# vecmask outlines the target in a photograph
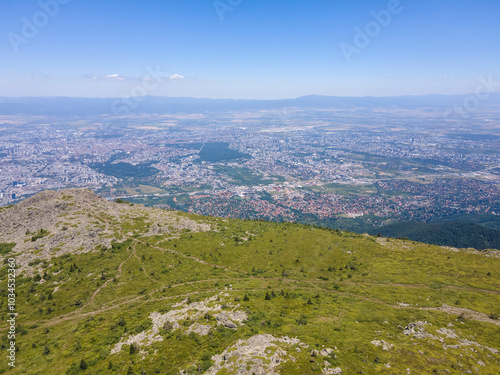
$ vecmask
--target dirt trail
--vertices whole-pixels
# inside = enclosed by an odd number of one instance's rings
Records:
[[[114,279],[108,279],[107,281],[96,289],[90,298],[88,302],[79,309],[72,313],[80,312],[78,311],[80,311],[87,307],[92,303],[96,296],[103,288],[107,286],[109,282],[113,280]],[[122,266],[134,255],[135,251],[135,242],[133,245],[133,250],[127,259],[122,262],[119,266],[118,269],[118,274],[114,277],[120,277],[122,272]]]
[[[469,319],[479,321],[490,323],[500,326],[500,320],[495,320],[490,318],[488,314],[479,312],[472,310],[464,308],[459,308],[443,304],[443,307],[424,307],[410,306],[394,305],[383,301],[349,292],[334,291],[326,289],[320,289],[321,291],[329,293],[337,293],[354,297],[360,299],[384,305],[390,307],[400,309],[409,309],[429,311],[437,311],[444,312],[451,315],[463,316],[465,319]],[[318,290],[315,288],[311,288],[311,290]]]
[[[492,320],[487,314],[464,308],[460,308],[444,305],[441,307],[422,307],[394,305],[383,301],[349,292],[312,287],[306,287],[296,286],[296,290],[320,291],[324,293],[344,295],[398,309],[409,309],[427,311],[434,311],[443,312],[452,315],[461,316],[465,319],[469,319],[494,324],[500,327],[500,320]],[[146,297],[141,295],[100,309],[76,315],[79,310],[48,320],[35,321],[23,323],[29,325],[37,324],[41,327],[46,326],[52,326],[59,323],[75,319],[82,317],[94,315],[117,308],[123,305],[130,304],[138,301]],[[214,293],[222,291],[231,292],[249,292],[268,291],[267,286],[262,288],[240,289],[234,289],[228,290],[222,289],[209,289],[150,299],[142,302],[142,304],[147,303],[151,303],[151,301],[161,301],[190,296],[203,293]],[[194,281],[171,285],[175,287],[195,284],[198,283],[216,281],[215,279]],[[147,294],[150,296],[158,291],[158,289]],[[241,278],[237,280],[253,280],[250,278]],[[310,282],[316,280],[303,280],[303,282]]]
[[[152,277],[147,273],[146,268],[144,264],[142,259],[137,256],[135,244],[134,242],[133,255],[140,263],[144,274],[147,278],[153,282],[157,283],[161,283],[161,281],[157,280]],[[164,285],[163,283],[162,285]]]
[[[144,244],[148,244],[151,247],[159,250],[164,253],[165,251],[179,255],[196,261],[202,264],[212,266],[214,267],[223,269],[229,272],[238,273],[246,273],[245,271],[239,270],[234,270],[230,269],[227,267],[210,263],[209,263],[198,258],[193,256],[189,256],[183,253],[178,251],[149,244],[145,242],[138,240],[140,242]]]
[[[490,323],[500,326],[500,321],[491,319],[487,314],[464,308],[455,307],[444,305],[441,307],[422,307],[393,305],[389,303],[372,298],[350,292],[326,289],[315,287],[308,287],[297,285],[294,289],[321,291],[325,293],[339,294],[384,305],[392,308],[403,309],[411,309],[429,311],[438,311],[453,315],[462,316],[469,319]],[[62,322],[71,320],[86,316],[90,316],[114,309],[124,305],[133,303],[145,298],[145,294],[114,303],[118,300],[109,302],[114,304],[110,306],[102,307],[96,310],[83,313],[81,312],[90,305],[98,294],[113,279],[108,279],[105,283],[96,289],[86,304],[76,310],[49,320],[42,320],[23,323],[29,325],[38,324],[42,326],[51,326]],[[135,257],[140,261],[144,273],[151,281],[161,283],[161,281],[154,279],[148,275],[141,259],[137,255],[135,246],[139,243],[155,248],[163,253],[168,252],[182,256],[193,260],[199,263],[222,269],[229,272],[240,274],[246,274],[246,272],[239,270],[233,270],[227,267],[206,262],[196,257],[187,255],[179,251],[159,247],[137,239],[133,239],[132,250],[127,258],[118,266],[118,274],[114,277],[120,277],[122,273],[122,268],[125,263],[133,257]],[[214,282],[228,280],[237,280],[241,281],[258,279],[261,280],[292,282],[299,284],[309,283],[310,284],[324,284],[328,282],[316,279],[302,280],[283,278],[278,277],[270,278],[255,277],[251,275],[248,277],[241,277],[234,279],[213,279],[193,281],[169,285],[173,288],[181,286],[207,282]],[[178,295],[155,298],[151,298],[143,303],[149,303],[152,301],[158,301],[171,299],[204,293],[220,292],[224,288],[183,293]],[[420,285],[389,283],[388,284],[364,283],[365,285],[417,288],[430,288],[425,286]],[[500,294],[498,291],[452,286],[443,286],[442,289],[451,289],[464,290],[496,294]],[[228,292],[244,292],[269,290],[264,288],[245,289],[239,290],[228,290]],[[167,283],[162,283],[159,288],[146,294],[151,297],[162,289],[166,287]],[[343,282],[351,285],[355,285],[358,283],[350,282]],[[3,327],[0,331],[6,330]]]
[[[500,295],[500,291],[484,289],[470,287],[450,286],[442,286],[435,289],[446,289],[459,290],[475,292],[480,292]],[[378,286],[382,286],[401,287],[431,289],[429,286],[423,285],[408,284],[392,283],[379,283],[363,282],[364,285]],[[353,282],[343,281],[343,283],[353,285],[360,284]],[[319,280],[317,282],[323,282],[325,281]]]

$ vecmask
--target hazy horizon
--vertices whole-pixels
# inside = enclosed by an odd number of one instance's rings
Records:
[[[470,95],[474,95],[474,92],[463,92],[465,93],[447,94],[438,93],[418,94],[383,95],[331,95],[307,94],[299,96],[283,97],[271,98],[267,99],[251,98],[218,97],[192,96],[180,96],[158,95],[146,95],[145,98],[159,98],[182,99],[231,100],[265,101],[274,101],[299,99],[309,97],[338,98],[391,98],[414,97],[430,97],[434,96],[451,97],[458,97]],[[54,98],[83,99],[115,99],[120,97],[114,96],[76,96],[54,95],[42,95],[34,96],[30,95],[20,96],[7,96],[1,95],[0,99],[27,99],[42,98],[47,99]],[[491,93],[493,96],[500,93],[500,91],[492,91]],[[122,98],[126,98],[124,95]]]

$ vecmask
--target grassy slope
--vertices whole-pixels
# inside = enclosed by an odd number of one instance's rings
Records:
[[[406,222],[392,224],[373,230],[373,232],[377,232],[389,237],[406,237],[412,240],[439,245],[445,245],[464,248],[472,247],[478,249],[500,249],[500,231],[471,223],[463,222],[441,223],[429,223]]]
[[[477,252],[456,252],[438,247],[405,241],[382,239],[291,224],[205,218],[185,214],[190,217],[210,222],[218,230],[202,233],[184,232],[178,239],[163,236],[127,238],[120,234],[133,229],[146,230],[138,219],[125,230],[117,229],[123,243],[91,253],[57,258],[44,265],[46,283],[17,277],[18,341],[17,367],[7,373],[16,374],[124,374],[130,366],[134,372],[174,374],[223,351],[239,339],[262,333],[297,337],[312,348],[337,347],[336,358],[330,360],[333,366],[340,366],[345,373],[387,374],[418,373],[461,373],[479,366],[482,373],[496,374],[500,371],[499,355],[473,345],[475,352],[465,347],[443,349],[443,342],[431,339],[413,339],[403,334],[403,329],[409,322],[426,321],[433,325],[425,329],[435,335],[438,328],[454,329],[459,337],[499,350],[500,326],[487,318],[490,313],[500,314],[500,259]],[[110,356],[110,348],[127,334],[139,332],[150,325],[149,314],[154,311],[164,312],[189,295],[192,301],[201,300],[226,289],[230,286],[230,297],[242,300],[246,293],[250,300],[239,304],[249,313],[250,320],[238,330],[217,329],[209,336],[183,335],[162,331],[163,340],[146,349],[150,354],[145,357],[125,351]],[[323,359],[310,357],[308,352],[294,354],[297,361],[282,364],[283,374],[320,374]],[[391,350],[385,351],[370,342],[376,338],[395,345]],[[2,285],[6,284],[6,266],[2,267],[0,275]],[[447,312],[438,310],[445,303],[456,310]],[[77,366],[83,358],[89,366],[83,371]],[[277,296],[269,300],[264,299],[265,294],[273,290]],[[457,344],[457,339],[443,338],[445,344]],[[6,361],[1,361],[0,372],[7,371]],[[2,289],[2,308],[5,312],[5,293]],[[3,319],[0,328],[5,331],[6,323]],[[477,364],[480,359],[486,367]]]

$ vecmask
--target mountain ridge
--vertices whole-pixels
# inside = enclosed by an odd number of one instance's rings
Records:
[[[141,103],[135,108],[127,107],[132,113],[201,113],[242,110],[277,109],[286,107],[323,109],[330,108],[348,109],[352,108],[399,107],[404,108],[427,107],[434,107],[442,109],[448,109],[455,104],[464,102],[464,100],[474,94],[452,95],[432,94],[428,95],[421,95],[348,97],[334,96],[310,95],[289,99],[272,99],[268,100],[248,99],[218,99],[179,97],[146,96],[141,99]],[[122,98],[94,98],[72,97],[0,97],[0,113],[4,115],[65,115],[70,116],[99,115],[112,113],[116,103],[121,103]],[[490,93],[490,95],[482,104],[500,105],[500,92]]]
[[[446,248],[403,240],[381,238],[298,224],[215,218],[108,201],[87,190],[73,189],[38,194],[14,206],[0,209],[0,244],[17,242],[1,259],[16,259],[20,266],[16,280],[17,344],[16,366],[9,373],[126,374],[232,374],[253,372],[275,374],[425,373],[461,373],[479,368],[486,373],[496,373],[500,368],[500,323],[498,319],[500,252]],[[8,264],[2,262],[0,282],[6,282]],[[5,290],[1,290],[0,307],[6,308]],[[80,249],[78,243],[92,243],[88,249]],[[5,321],[0,324],[0,332],[8,329]],[[92,241],[92,230],[102,242]],[[0,363],[0,371],[7,371],[6,363]]]

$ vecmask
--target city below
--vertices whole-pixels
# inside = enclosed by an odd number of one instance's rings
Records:
[[[450,117],[443,108],[416,107],[410,108],[382,107],[332,109],[328,108],[283,107],[275,109],[248,109],[157,114],[140,113],[125,117],[94,114],[89,116],[39,115],[4,115],[0,119],[0,205],[9,205],[43,190],[56,190],[72,187],[86,187],[111,200],[120,199],[152,206],[213,216],[308,223],[362,232],[378,226],[405,221],[434,222],[456,220],[470,221],[497,229],[500,225],[500,130],[497,125],[500,113],[495,105],[484,108],[481,113],[465,118]]]

